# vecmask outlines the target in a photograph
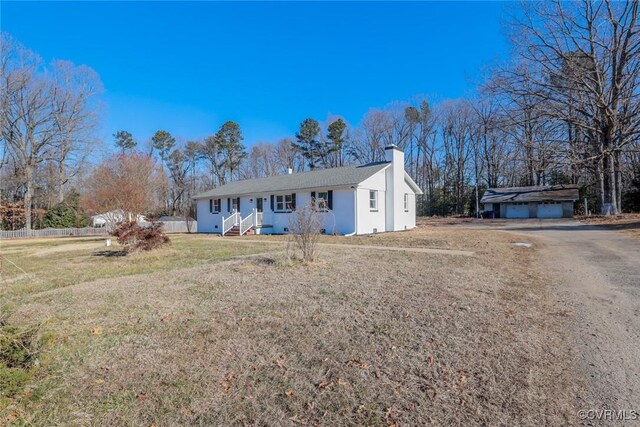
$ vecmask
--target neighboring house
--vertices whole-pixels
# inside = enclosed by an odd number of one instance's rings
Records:
[[[404,152],[393,144],[385,148],[386,161],[357,166],[351,166],[327,169],[232,182],[197,195],[197,231],[202,233],[243,234],[249,231],[261,234],[280,234],[288,232],[289,220],[296,207],[309,206],[313,199],[324,216],[324,233],[345,235],[364,234],[411,229],[415,227],[416,209],[416,196],[423,193],[404,170]]]
[[[98,214],[91,216],[92,227],[103,227],[108,225],[112,226],[121,221],[125,220],[125,214],[120,210],[114,210],[106,213]],[[142,215],[137,215],[137,222],[145,222],[146,218]]]
[[[485,217],[496,218],[567,218],[573,216],[574,208],[574,202],[579,199],[578,187],[574,185],[558,185],[554,186],[521,187],[501,188],[491,188],[486,190],[480,202],[484,207]]]

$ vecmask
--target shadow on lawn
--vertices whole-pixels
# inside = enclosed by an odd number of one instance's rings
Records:
[[[105,250],[101,251],[97,251],[92,254],[92,256],[111,257],[118,257],[125,256],[129,253],[128,252],[124,250],[116,251]]]

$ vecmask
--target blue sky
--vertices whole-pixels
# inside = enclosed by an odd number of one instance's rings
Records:
[[[461,97],[469,94],[481,68],[505,53],[508,47],[499,22],[507,4],[498,2],[322,3],[107,2],[61,3],[3,2],[1,6],[1,28],[46,59],[65,59],[92,67],[100,76],[105,87],[104,99],[106,106],[101,134],[106,143],[111,143],[111,134],[120,129],[130,130],[143,144],[157,129],[164,129],[185,140],[199,138],[214,133],[225,120],[236,120],[244,130],[246,146],[258,141],[273,141],[295,133],[300,122],[307,116],[324,121],[328,115],[339,115],[356,125],[369,108],[424,95],[436,100]]]

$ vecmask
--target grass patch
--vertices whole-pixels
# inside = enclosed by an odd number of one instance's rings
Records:
[[[9,402],[6,400],[23,392],[26,386],[35,374],[40,364],[39,355],[42,348],[52,338],[50,334],[42,335],[40,331],[40,326],[20,327],[4,324],[0,328],[0,401],[5,405]]]
[[[105,248],[103,238],[47,239],[0,242],[0,254],[3,258],[3,268],[0,274],[0,313],[7,317],[15,308],[15,304],[23,297],[52,289],[66,287],[99,279],[120,277],[186,268],[190,268],[205,264],[223,261],[234,257],[266,252],[269,248],[259,244],[246,244],[238,245],[212,236],[198,236],[178,235],[173,237],[171,244],[159,250],[133,253],[127,256],[121,256],[122,248],[117,245]]]
[[[470,245],[483,256],[461,257],[392,251],[381,257],[379,251],[338,247],[324,248],[319,263],[287,262],[278,245],[201,236],[179,236],[166,250],[130,256],[95,256],[106,249],[98,239],[54,245],[16,245],[10,248],[13,258],[43,262],[45,266],[29,266],[28,272],[37,276],[37,284],[18,277],[4,292],[11,297],[12,313],[8,320],[23,327],[40,324],[55,338],[38,357],[47,361],[25,381],[33,392],[29,399],[11,397],[15,424],[48,425],[430,425],[567,425],[571,370],[564,364],[566,348],[560,333],[565,318],[545,315],[558,311],[548,293],[548,285],[533,267],[535,251],[512,247],[510,237],[466,230],[440,231],[436,233],[398,233],[384,239],[387,244],[431,245],[437,240],[465,250]],[[485,262],[488,256],[500,263]]]

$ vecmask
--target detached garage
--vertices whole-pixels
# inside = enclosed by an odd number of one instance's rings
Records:
[[[574,185],[557,185],[555,186],[519,187],[501,188],[489,188],[484,194],[481,200],[484,210],[484,216],[491,218],[567,218],[573,216],[574,202],[579,199],[578,187]]]

